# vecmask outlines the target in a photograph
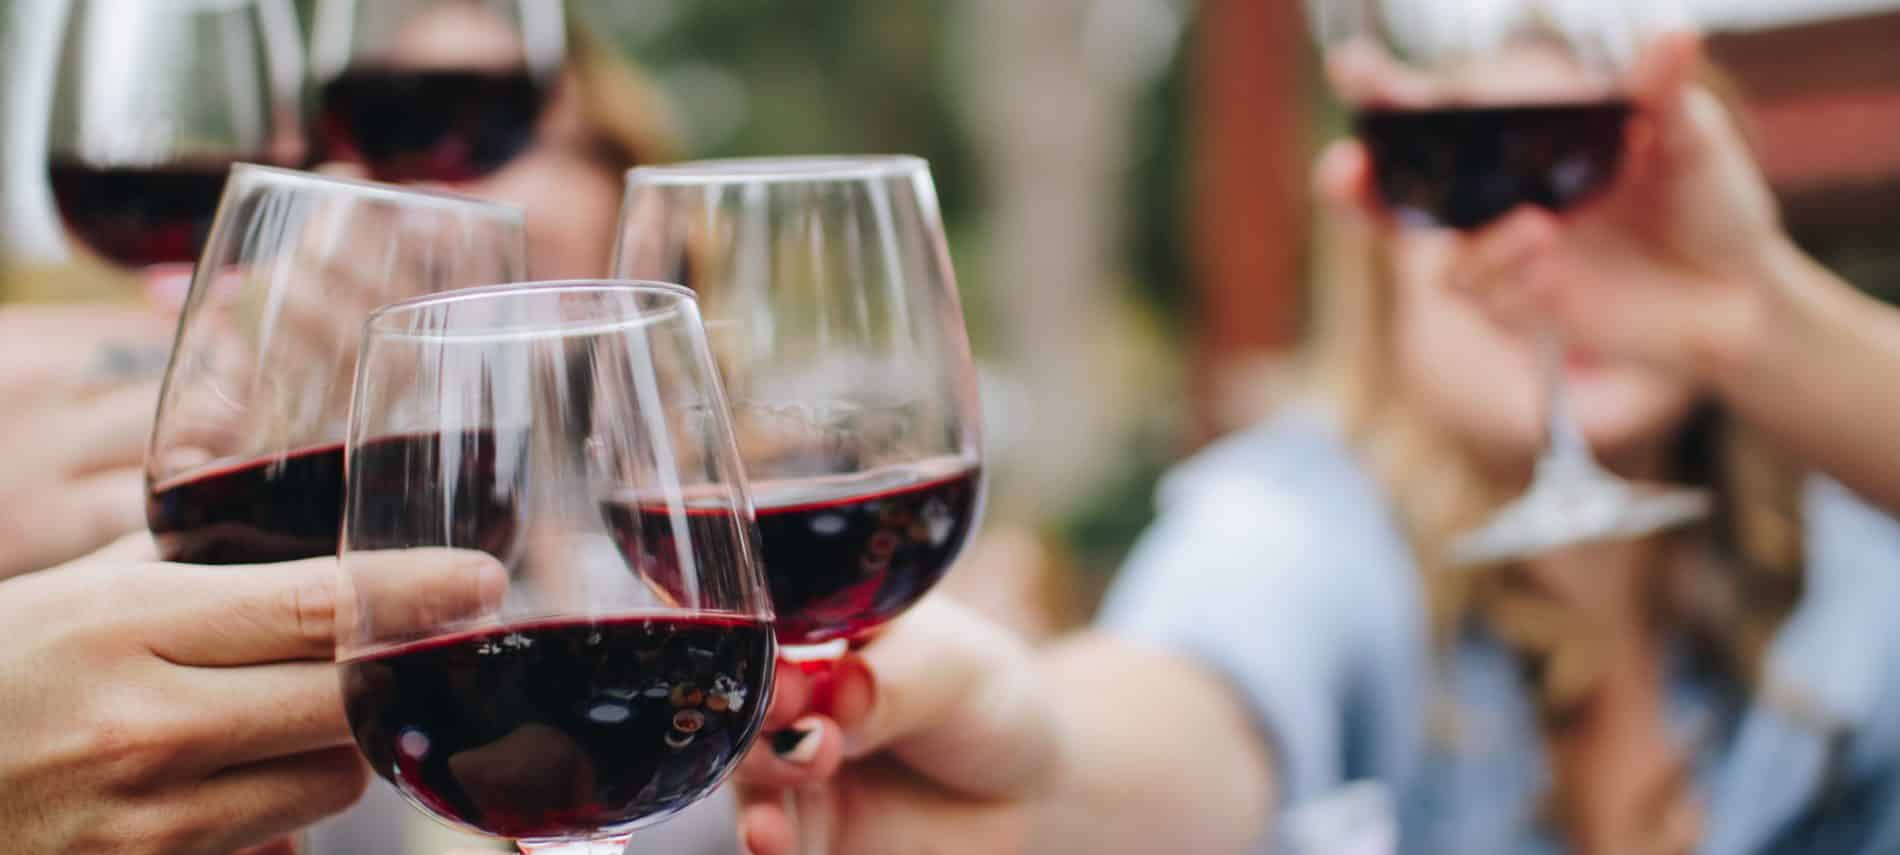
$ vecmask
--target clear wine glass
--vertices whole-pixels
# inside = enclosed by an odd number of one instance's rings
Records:
[[[752,507],[694,297],[680,286],[642,282],[584,281],[494,286],[406,301],[377,311],[367,324],[352,405],[342,563],[348,591],[339,625],[338,658],[351,728],[371,766],[422,811],[467,830],[516,840],[524,853],[620,853],[634,829],[659,821],[708,795],[736,765],[759,730],[776,669],[772,609],[759,567]],[[410,562],[445,551],[478,554],[506,569],[506,590],[446,592],[442,600],[464,607],[420,610],[377,593]]]
[[[973,365],[928,165],[914,157],[801,157],[729,160],[634,168],[629,174],[614,265],[615,275],[680,280],[699,295],[732,410],[739,446],[756,501],[780,639],[794,658],[837,657],[849,641],[874,631],[923,596],[946,572],[971,534],[982,504],[980,413]]]
[[[928,164],[911,156],[742,159],[635,168],[629,172],[614,265],[616,275],[682,281],[700,295],[755,502],[783,657],[821,675],[848,649],[919,600],[944,576],[972,534],[982,508],[980,413],[975,373]],[[828,850],[833,805],[826,790],[814,788],[793,795],[803,853],[814,855]]]
[[[109,261],[131,269],[165,264],[189,267],[210,227],[229,165],[238,161],[291,164],[303,155],[298,106],[302,81],[302,59],[295,12],[289,0],[72,0],[68,7],[57,72],[48,142],[49,176],[58,212],[72,236]]]
[[[1355,112],[1355,130],[1371,155],[1377,194],[1401,226],[1478,230],[1523,205],[1537,206],[1561,214],[1592,202],[1618,179],[1633,107],[1626,91],[1633,63],[1648,39],[1682,18],[1665,0],[1320,0],[1309,6],[1334,86]],[[1597,464],[1565,395],[1565,349],[1548,323],[1537,336],[1546,438],[1530,490],[1453,544],[1453,560],[1478,565],[1514,560],[1575,544],[1638,537],[1701,520],[1711,511],[1707,490],[1626,481]]]
[[[343,504],[343,451],[351,382],[363,321],[379,305],[438,291],[521,279],[525,266],[524,218],[517,209],[461,197],[239,163],[233,169],[187,298],[160,398],[147,465],[149,525],[166,560],[208,564],[259,563],[335,554]]]
[[[314,14],[311,72],[318,86],[314,135],[321,160],[360,164],[379,180],[457,182],[479,178],[498,170],[533,144],[567,51],[563,3],[543,0],[318,0]]]

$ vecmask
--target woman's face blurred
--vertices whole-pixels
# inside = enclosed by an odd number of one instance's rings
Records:
[[[521,207],[527,219],[530,276],[539,279],[583,278],[604,275],[612,248],[622,179],[616,171],[588,154],[583,143],[589,136],[573,76],[567,74],[551,91],[531,145],[500,169],[481,178],[451,185],[457,192]],[[412,16],[396,38],[388,61],[398,68],[448,70],[512,70],[525,64],[519,35],[510,23],[482,5],[471,3],[440,3]]]

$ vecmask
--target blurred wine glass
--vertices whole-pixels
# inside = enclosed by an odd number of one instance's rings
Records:
[[[357,164],[382,181],[460,182],[479,178],[498,170],[532,143],[566,54],[563,4],[539,0],[317,0],[313,37],[312,72],[317,84],[316,142],[321,160]]]
[[[303,79],[295,11],[288,0],[70,0],[61,43],[48,141],[49,175],[57,209],[67,229],[84,245],[118,266],[131,267],[192,263],[208,230],[230,165],[236,161],[293,164],[304,154],[297,105]]]
[[[1400,227],[1477,231],[1522,207],[1534,206],[1562,216],[1593,202],[1611,187],[1621,172],[1630,120],[1636,111],[1627,92],[1635,61],[1650,38],[1680,21],[1665,0],[1321,0],[1309,6],[1334,86],[1356,114],[1353,127],[1371,157],[1374,190]],[[1698,521],[1710,512],[1710,497],[1704,489],[1628,482],[1598,465],[1573,413],[1565,390],[1565,353],[1556,332],[1545,324],[1537,340],[1546,436],[1530,490],[1454,544],[1452,558],[1461,564],[1482,565],[1520,559],[1574,544],[1638,537]]]

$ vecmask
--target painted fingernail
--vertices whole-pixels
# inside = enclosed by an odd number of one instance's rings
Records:
[[[771,744],[774,754],[784,761],[801,766],[808,764],[814,759],[821,741],[818,737],[821,728],[816,721],[808,717],[773,735]]]

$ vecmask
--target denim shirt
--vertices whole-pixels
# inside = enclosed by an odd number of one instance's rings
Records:
[[[1173,471],[1160,488],[1161,517],[1135,548],[1106,605],[1100,621],[1112,633],[1184,655],[1227,681],[1249,709],[1274,757],[1283,810],[1319,801],[1355,782],[1378,781],[1391,794],[1405,855],[1524,855],[1565,851],[1537,814],[1552,777],[1532,698],[1513,654],[1477,628],[1445,652],[1433,653],[1419,571],[1384,491],[1326,420],[1297,411],[1218,445]],[[1796,703],[1754,703],[1678,662],[1668,672],[1668,725],[1693,760],[1706,811],[1701,852],[1711,855],[1866,855],[1900,853],[1900,525],[1833,482],[1814,477],[1803,494],[1808,576],[1803,600],[1772,642],[1763,682],[1771,696]],[[1432,704],[1449,700],[1457,711],[1453,737],[1428,737],[1424,724]]]

